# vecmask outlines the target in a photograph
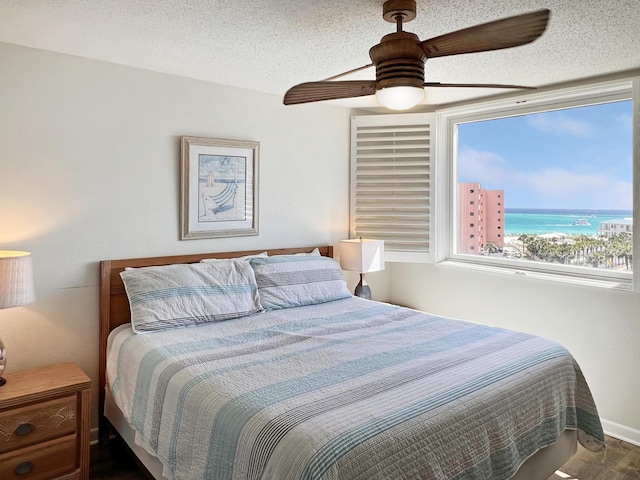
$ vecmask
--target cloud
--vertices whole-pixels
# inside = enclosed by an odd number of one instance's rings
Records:
[[[632,132],[633,121],[633,118],[631,114],[620,114],[616,116],[615,115],[614,119],[621,127],[624,131]]]
[[[526,171],[514,168],[506,159],[493,152],[483,152],[466,147],[459,152],[458,180],[462,182],[478,182],[486,189],[505,189],[505,207],[596,209],[617,209],[632,210],[632,185],[631,178],[627,181],[616,178],[612,171],[590,169],[586,167],[580,170],[569,170],[561,168],[534,167]]]
[[[566,134],[576,136],[590,136],[594,130],[591,124],[584,121],[573,119],[564,114],[557,112],[548,112],[546,113],[536,114],[528,116],[527,122],[531,127],[544,132],[548,132],[556,134]]]
[[[504,158],[493,152],[482,152],[464,146],[459,152],[458,173],[458,178],[467,181],[479,182],[484,185],[489,185],[504,184],[508,173],[508,164]]]
[[[513,184],[519,183],[524,190],[530,192],[532,197],[538,202],[545,201],[550,208],[581,208],[632,209],[632,185],[631,181],[626,182],[615,178],[609,172],[585,172],[571,171],[555,168],[515,175]]]

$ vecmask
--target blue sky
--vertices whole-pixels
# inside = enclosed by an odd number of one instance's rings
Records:
[[[485,189],[503,189],[505,193],[505,208],[522,208],[610,209],[632,210],[632,102],[626,101],[459,125],[458,133],[459,151],[458,180],[462,182],[480,182]]]

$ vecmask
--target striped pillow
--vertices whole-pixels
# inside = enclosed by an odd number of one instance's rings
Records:
[[[254,270],[260,298],[260,303],[265,310],[273,310],[299,306],[317,304],[347,298],[352,296],[347,288],[342,271],[335,260],[327,257],[308,255],[280,255],[279,256],[252,258],[250,263]]]
[[[128,269],[120,273],[129,300],[133,330],[138,333],[184,327],[236,318],[253,314],[261,311],[255,278],[252,268],[246,260],[231,259],[210,263],[184,264]]]

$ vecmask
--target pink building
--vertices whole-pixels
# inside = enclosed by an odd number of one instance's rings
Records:
[[[483,190],[480,183],[474,182],[458,184],[459,219],[458,224],[458,253],[479,254],[484,252],[488,242],[502,249],[504,245],[504,190]]]

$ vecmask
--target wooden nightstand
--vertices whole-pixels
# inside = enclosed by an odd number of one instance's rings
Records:
[[[7,384],[0,388],[0,479],[59,480],[87,480],[89,476],[90,395],[91,381],[74,362],[49,367],[27,370],[6,375]]]

